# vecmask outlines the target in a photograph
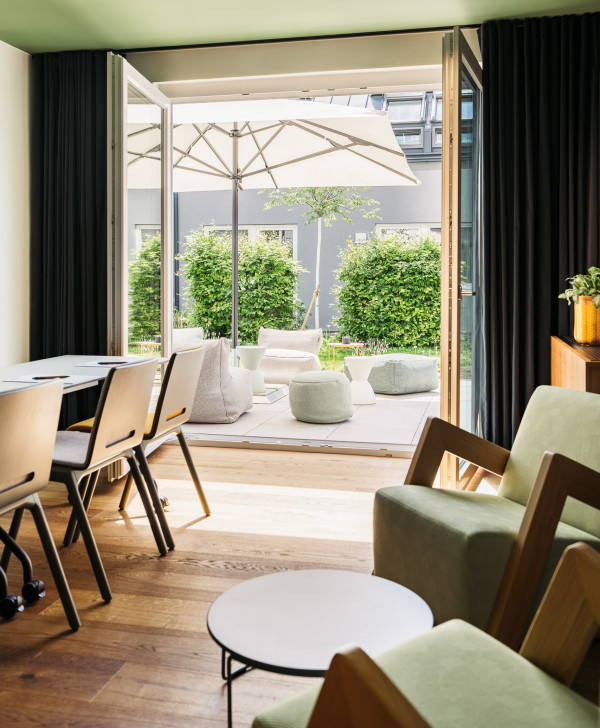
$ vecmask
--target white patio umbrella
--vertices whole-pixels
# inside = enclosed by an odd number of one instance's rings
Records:
[[[413,174],[397,141],[386,112],[306,101],[285,99],[178,105],[174,107],[173,152],[173,191],[232,190],[232,253],[233,257],[232,284],[232,348],[237,346],[238,193],[240,189],[308,187],[416,185],[420,183]],[[128,188],[153,188],[159,186],[160,169],[158,116],[153,119],[154,107],[136,104],[128,106]]]

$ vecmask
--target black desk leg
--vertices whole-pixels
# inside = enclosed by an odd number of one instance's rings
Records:
[[[228,728],[232,728],[232,681],[253,668],[251,666],[245,665],[232,672],[232,664],[233,658],[230,654],[228,655],[225,649],[222,649],[221,671],[222,679],[227,683],[227,724]]]

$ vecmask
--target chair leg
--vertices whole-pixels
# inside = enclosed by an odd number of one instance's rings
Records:
[[[211,514],[211,512],[198,475],[188,446],[182,431],[180,429],[177,433],[177,437],[185,459],[189,471],[194,484],[204,512],[207,516]]]
[[[51,535],[45,515],[39,500],[37,493],[32,496],[36,504],[30,508],[49,565],[69,624],[73,631],[77,631],[81,624],[60,560],[57,550]]]
[[[83,480],[80,486],[80,494],[87,514],[87,512],[99,478],[100,470],[98,470],[93,473],[88,474]],[[68,546],[79,539],[80,532],[77,523],[77,519],[72,511],[63,541],[63,546]]]
[[[164,556],[168,552],[167,544],[157,517],[158,509],[153,509],[150,495],[143,478],[134,454],[131,456],[127,456],[133,477],[135,483],[141,498],[160,554]],[[173,549],[173,546],[168,547]]]
[[[164,512],[164,509],[162,504],[144,452],[142,448],[138,446],[134,449],[139,462],[139,467],[147,486],[147,490],[151,498],[155,513],[163,533],[165,541],[169,549],[175,548],[174,540]]]
[[[64,472],[64,481],[67,488],[70,503],[73,507],[83,539],[95,576],[101,595],[106,602],[110,601],[112,597],[111,591],[101,559],[79,491],[76,477],[72,471]]]
[[[8,534],[12,539],[16,541],[22,520],[24,510],[23,508],[15,509]],[[10,549],[5,546],[0,562],[0,567],[5,573],[8,568],[12,553]]]
[[[133,476],[131,472],[129,472],[124,488],[119,505],[119,509],[120,511],[125,509],[127,505],[133,483]]]

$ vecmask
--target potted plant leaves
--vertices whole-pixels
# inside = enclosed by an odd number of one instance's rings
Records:
[[[600,267],[590,267],[587,274],[579,274],[567,279],[572,286],[559,295],[559,298],[565,299],[569,304],[574,303],[575,310],[574,327],[574,338],[579,343],[596,345],[600,344]]]

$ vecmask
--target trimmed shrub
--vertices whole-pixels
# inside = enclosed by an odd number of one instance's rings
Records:
[[[161,237],[157,236],[145,236],[141,248],[134,259],[129,263],[129,341],[152,341],[156,335],[160,335],[161,321],[160,313],[161,305]]]
[[[432,234],[419,233],[412,238],[400,230],[398,233],[375,236],[365,242],[349,241],[348,246],[340,251],[341,266],[337,273],[340,285],[332,290],[337,299],[340,313],[336,321],[342,334],[348,335],[354,340],[385,339],[388,345],[396,347],[433,345],[440,336],[441,294],[441,254],[439,240]]]
[[[302,270],[300,264],[293,260],[289,247],[270,236],[262,236],[256,241],[240,240],[238,262],[238,324],[239,340],[245,342],[256,342],[260,326],[287,329],[297,328],[302,307],[296,296],[298,275]],[[232,246],[231,233],[194,231],[183,255],[183,273],[188,283],[190,326],[203,326],[207,335],[231,337],[232,294]]]

